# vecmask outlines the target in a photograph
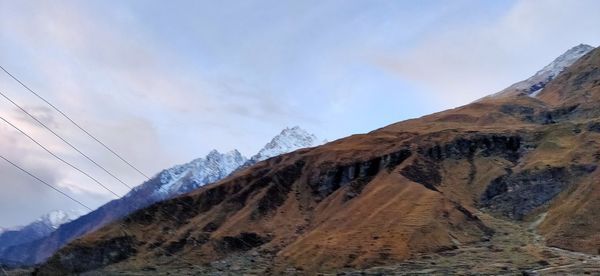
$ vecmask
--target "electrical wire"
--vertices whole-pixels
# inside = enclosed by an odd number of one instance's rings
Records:
[[[14,101],[7,96],[0,90],[0,95],[10,102],[19,109],[42,126],[51,133],[76,151],[81,155],[108,174],[122,184],[128,188],[132,190],[132,187],[124,182],[119,178],[109,171],[106,168],[99,164],[72,144],[41,121]]]
[[[51,155],[62,162],[81,173],[86,176],[105,189],[114,195],[118,198],[120,198],[120,196],[112,190],[103,184],[95,178],[79,168],[67,161],[62,158],[53,152],[26,133],[18,127],[3,117],[0,116],[0,119],[15,129],[28,138]]]
[[[73,120],[73,119],[60,109],[51,103],[26,85],[19,79],[11,73],[0,64],[0,69],[3,71],[27,90],[41,100],[47,104],[64,117],[88,136],[94,140],[115,156],[125,163],[130,167],[149,180],[150,178],[144,173],[124,158],[114,150],[104,143],[97,138],[79,124]]]
[[[87,209],[91,211],[92,211],[92,209],[80,201],[72,197],[66,193],[57,188],[45,181],[13,162],[8,159],[2,155],[0,155],[0,158],[18,169],[23,172],[27,174],[31,177],[44,184],[54,190],[60,193],[66,197],[77,203]]]

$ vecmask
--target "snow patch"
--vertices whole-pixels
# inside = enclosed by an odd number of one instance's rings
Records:
[[[538,96],[536,95],[540,95],[539,94],[543,89],[544,88],[540,88],[536,90],[532,92],[530,92],[532,93],[528,95],[531,97],[535,97],[534,98]]]

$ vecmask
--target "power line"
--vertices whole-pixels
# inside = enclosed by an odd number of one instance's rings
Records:
[[[85,129],[57,107],[34,91],[3,67],[0,64],[0,68],[13,79],[31,93],[54,109],[79,129],[129,166],[150,181],[150,178],[129,162]],[[90,161],[102,169],[114,178],[129,188],[132,188],[107,170],[98,164],[59,135],[42,122],[4,94],[5,93],[0,92],[2,96],[30,117],[43,126],[61,140],[67,144]],[[62,161],[89,177],[103,187],[118,197],[120,197],[86,173],[71,165],[47,149],[36,141],[31,137],[3,118],[0,117],[4,121],[14,127],[52,155]],[[169,213],[164,213],[162,214],[167,215],[178,221],[180,219]],[[198,242],[194,237],[189,237],[197,242]],[[189,207],[193,207],[188,204],[183,203]]]
[[[0,268],[1,268],[3,273],[4,273],[5,276],[9,276],[9,275],[2,265],[0,263]]]
[[[88,177],[108,191],[119,198],[120,196],[107,187],[101,183],[96,179],[87,173],[78,168],[54,153],[40,143],[15,125],[10,122],[4,118],[0,116],[0,120],[2,120],[28,138],[47,152],[59,160]],[[55,188],[48,184],[44,182],[40,179],[32,174],[19,167],[5,158],[1,156],[0,157],[21,170],[40,181],[49,186],[55,189]],[[176,222],[180,220],[180,218],[159,208],[158,211],[164,215],[168,216],[174,219]],[[82,203],[78,201],[64,193],[58,190],[61,193],[68,197],[77,202],[91,211],[94,211]],[[126,232],[124,225],[120,222],[116,222],[121,228],[126,235],[131,235]],[[196,208],[184,201],[179,202],[185,205],[190,208]],[[172,256],[174,255],[166,251],[158,246],[158,249]],[[202,243],[193,237],[187,237],[198,243]],[[142,209],[140,208],[136,208],[137,210]],[[241,241],[245,244],[247,242]],[[247,245],[251,247],[248,243]]]
[[[61,194],[80,205],[90,211],[94,211],[92,209],[80,201],[76,199],[45,181],[13,162],[8,159],[0,154],[0,158],[2,159],[16,168],[21,171],[52,189]],[[127,230],[127,229],[120,219],[115,223],[121,228],[121,231],[127,236],[133,236]],[[160,247],[155,247],[164,253],[169,256],[174,256],[174,254],[166,251],[166,250]],[[180,260],[188,265],[192,266],[195,264],[188,262],[182,257]],[[8,276],[9,275],[1,264],[0,267],[3,273]],[[129,258],[134,255],[128,252]]]
[[[21,171],[27,174],[33,178],[44,184],[49,187],[65,196],[75,202],[89,210],[92,211],[92,209],[86,205],[74,198],[57,188],[51,185],[45,181],[16,164],[4,157],[4,156],[0,155],[0,158],[7,162]]]
[[[13,75],[2,66],[0,64],[0,68],[13,79],[16,81],[27,90],[50,106],[83,132],[113,154],[130,167],[149,180],[150,178],[140,170],[133,165],[112,149],[93,135],[72,119],[57,107],[31,89],[21,81]]]
[[[93,177],[84,171],[75,166],[54,153],[33,138],[18,127],[10,122],[4,118],[0,116],[0,120],[2,120],[9,125],[17,130],[47,152],[59,160],[76,170],[83,174],[114,195],[118,198],[120,198],[120,196]]]
[[[4,273],[5,276],[9,276],[9,275],[2,265],[0,263],[0,268],[1,268],[3,273]]]
[[[92,159],[60,135],[54,131],[44,123],[38,119],[33,115],[26,110],[21,106],[7,96],[0,90],[0,95],[10,102],[15,106],[49,131],[55,136],[61,140],[76,151],[105,172],[122,184],[128,188],[132,190],[132,187],[124,182],[119,178],[109,171],[104,167]]]

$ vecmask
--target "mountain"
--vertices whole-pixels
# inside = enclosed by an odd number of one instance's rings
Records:
[[[417,274],[531,275],[540,272],[564,275],[596,273],[599,266],[600,228],[597,212],[600,208],[600,169],[600,79],[600,50],[594,49],[554,76],[534,98],[527,93],[509,93],[484,99],[461,107],[390,125],[365,134],[350,136],[318,147],[303,149],[262,161],[237,171],[228,177],[203,188],[143,209],[65,246],[39,268],[39,273],[58,274],[92,271],[100,274],[145,272],[151,274],[288,274],[313,275],[318,273]]]
[[[595,48],[589,45],[581,44],[570,49],[543,68],[530,78],[514,84],[500,92],[488,97],[500,97],[513,95],[521,93],[534,97],[538,95],[547,84],[562,72],[586,54],[593,50]]]
[[[118,220],[136,210],[149,206],[154,203],[180,195],[197,189],[205,185],[223,179],[249,161],[236,150],[224,153],[213,150],[203,158],[199,158],[187,163],[164,170],[151,179],[136,187],[122,198],[109,202],[92,212],[62,226],[55,231],[50,231],[43,236],[32,236],[29,243],[23,243],[7,247],[4,251],[0,252],[0,260],[29,264],[34,264],[43,261],[65,244],[72,240],[91,232],[107,224]],[[264,159],[304,147],[314,146],[317,140],[315,136],[298,127],[285,129],[254,156],[255,160]]]
[[[206,184],[215,182],[227,176],[247,161],[247,157],[242,156],[236,149],[227,153],[223,153],[213,150],[204,158],[199,158],[185,164],[176,166],[161,172],[158,176],[159,181],[151,183],[150,185],[142,185],[133,190],[127,197],[135,196],[135,194],[142,190],[150,190],[149,194],[153,202],[173,197],[196,189]]]
[[[316,146],[322,144],[314,134],[311,134],[297,126],[290,128],[285,128],[268,143],[256,154],[250,158],[249,163],[253,164],[281,154],[291,152],[298,149]]]
[[[9,228],[3,228],[0,234],[0,252],[9,247],[22,244],[28,243],[47,236],[56,230],[59,226],[69,222],[78,217],[78,215],[59,210],[56,210],[44,215],[35,221],[25,226]]]

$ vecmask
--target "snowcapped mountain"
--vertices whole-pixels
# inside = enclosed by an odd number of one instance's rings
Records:
[[[38,222],[49,227],[49,228],[56,229],[61,225],[70,221],[77,218],[79,216],[72,212],[68,213],[64,211],[60,210],[55,210],[39,218],[37,221]]]
[[[212,183],[224,178],[241,167],[245,167],[270,158],[302,148],[317,146],[321,143],[316,136],[297,126],[290,128],[285,128],[268,143],[256,154],[249,159],[243,156],[236,149],[226,153],[221,153],[215,150],[211,151],[206,157],[196,159],[186,164],[178,165],[164,171],[159,174],[160,184],[152,188],[154,191],[153,196],[158,200],[162,200],[194,190],[204,185]]]
[[[131,190],[126,196],[108,203],[90,213],[70,222],[64,224],[48,236],[26,244],[12,246],[0,252],[0,259],[19,263],[34,264],[44,260],[65,244],[76,238],[84,235],[140,209],[157,202],[178,196],[223,179],[243,166],[249,166],[259,161],[302,148],[315,146],[321,143],[315,136],[298,127],[285,129],[271,140],[267,145],[249,160],[236,150],[225,153],[214,150],[204,157],[193,160],[188,163],[180,165],[164,170],[149,180]],[[56,224],[46,224],[48,229],[61,222],[62,215],[54,214],[41,220],[57,222]]]
[[[212,150],[205,158],[198,158],[186,164],[176,166],[166,170],[159,174],[160,184],[156,189],[154,194],[160,198],[168,198],[194,190],[206,184],[215,182],[229,175],[248,160],[243,156],[236,149],[226,153],[221,153],[216,150]]]
[[[28,225],[9,228],[2,228],[3,232],[0,232],[0,251],[8,247],[26,243],[48,236],[61,225],[76,219],[79,216],[73,212],[69,213],[61,210],[56,210],[44,215]]]
[[[507,88],[499,92],[487,97],[500,97],[518,94],[519,93],[523,93],[532,97],[536,96],[540,93],[547,83],[554,79],[559,74],[583,56],[595,48],[586,44],[581,44],[570,49],[543,68],[530,78],[514,84]]]
[[[250,158],[249,162],[253,164],[260,161],[299,149],[309,147],[313,147],[322,144],[323,142],[318,140],[316,136],[297,126],[290,128],[285,128],[268,143],[255,155]]]

